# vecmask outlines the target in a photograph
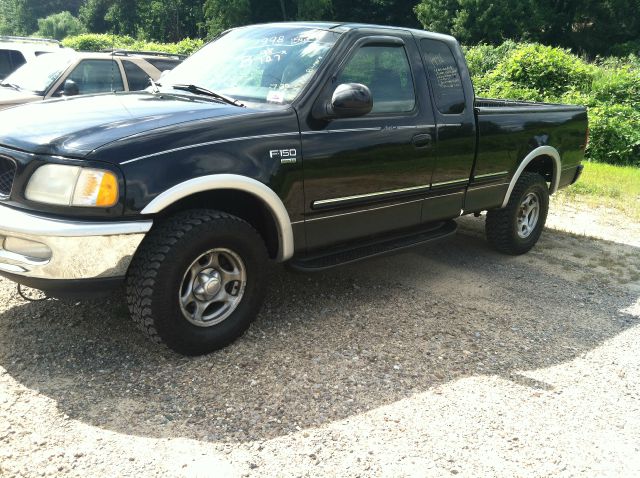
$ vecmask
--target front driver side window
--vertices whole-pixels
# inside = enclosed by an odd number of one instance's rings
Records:
[[[409,63],[404,47],[400,46],[372,46],[361,47],[351,58],[343,70],[338,76],[336,85],[344,83],[360,83],[366,85],[371,91],[373,99],[373,106],[372,113],[396,113],[412,111],[415,105],[415,97],[414,86]]]
[[[112,60],[82,60],[69,76],[67,79],[74,81],[77,85],[79,90],[79,94],[84,94],[99,93],[115,91],[123,91],[124,87],[118,64]]]

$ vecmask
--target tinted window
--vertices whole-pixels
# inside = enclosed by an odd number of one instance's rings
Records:
[[[73,80],[77,85],[79,89],[79,94],[83,94],[98,93],[116,91],[124,91],[123,83],[119,68],[116,62],[112,60],[82,60],[67,79]]]
[[[179,64],[181,63],[181,60],[174,59],[160,58],[145,58],[145,60],[156,68],[161,72],[171,70]]]
[[[130,91],[142,90],[149,86],[149,75],[136,64],[128,60],[123,60],[123,64],[128,82]]]
[[[421,48],[435,98],[436,105],[439,111],[444,114],[458,114],[463,112],[465,108],[465,99],[463,86],[458,66],[452,53],[448,45],[443,42],[435,40],[423,39],[421,42]]]
[[[407,56],[403,47],[389,46],[364,46],[357,51],[340,74],[335,85],[346,83],[360,83],[366,85],[371,91],[373,98],[373,113],[404,112],[411,111],[415,105],[415,97],[413,81]]]
[[[24,57],[19,51],[11,50],[0,50],[0,79],[3,79],[20,66],[27,62]]]

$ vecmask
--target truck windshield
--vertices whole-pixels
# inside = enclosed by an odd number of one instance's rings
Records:
[[[58,80],[61,75],[68,67],[74,59],[72,54],[62,53],[48,53],[39,56],[34,60],[23,65],[6,78],[3,83],[17,86],[21,90],[32,92],[38,95],[44,95],[53,83]]]
[[[307,27],[275,26],[258,26],[233,30],[204,47],[174,69],[161,78],[162,87],[184,84],[193,85],[226,95],[245,102],[284,104],[290,103],[310,80],[340,35],[335,32]]]

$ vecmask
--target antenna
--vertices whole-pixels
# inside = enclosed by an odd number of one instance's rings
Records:
[[[111,59],[112,63],[111,64],[111,89],[113,93],[115,91],[114,88],[115,87],[114,83],[115,79],[115,75],[114,68],[116,64],[115,60],[113,58],[113,54],[112,52]],[[115,48],[115,33],[116,32],[112,31],[112,48]]]

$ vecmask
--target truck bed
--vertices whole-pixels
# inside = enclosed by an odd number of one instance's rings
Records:
[[[587,131],[587,113],[585,107],[572,105],[478,98],[474,102],[478,134],[474,175],[482,177],[501,171],[513,174],[520,160],[526,157],[529,152],[541,146],[550,145],[562,153],[560,186],[566,185],[573,177],[575,169],[582,159]]]

